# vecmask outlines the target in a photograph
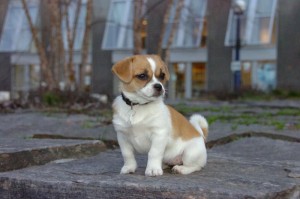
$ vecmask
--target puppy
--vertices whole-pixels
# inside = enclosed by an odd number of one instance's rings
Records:
[[[165,89],[163,85],[169,80],[170,75],[166,66],[159,56],[153,55],[136,55],[122,60],[115,64],[112,68],[113,73],[120,79],[120,85],[121,95],[116,98],[113,103],[113,124],[117,133],[117,137],[121,150],[124,161],[124,165],[121,170],[121,174],[135,173],[137,165],[134,155],[135,152],[148,154],[148,159],[145,176],[158,176],[163,174],[163,165],[173,166],[173,172],[181,174],[187,174],[198,171],[206,165],[207,157],[205,142],[208,132],[208,125],[206,119],[200,115],[192,115],[188,123],[185,117],[169,106],[165,105],[163,101],[165,93]]]

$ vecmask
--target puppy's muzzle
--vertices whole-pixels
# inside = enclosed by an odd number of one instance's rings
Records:
[[[154,96],[158,96],[162,95],[164,91],[162,85],[158,83],[157,83],[153,85],[154,90],[155,92],[154,91]]]

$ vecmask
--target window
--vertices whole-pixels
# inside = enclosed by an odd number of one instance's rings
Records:
[[[31,32],[22,4],[20,0],[13,0],[9,2],[8,10],[6,15],[5,22],[0,42],[0,51],[29,51],[31,47],[32,43],[32,36]],[[86,2],[87,1],[83,0],[78,20],[78,23],[76,31],[76,37],[74,43],[74,50],[80,50],[81,48],[85,27],[86,6]],[[39,1],[37,0],[27,0],[28,7],[33,23],[36,24],[38,23]],[[77,1],[71,1],[69,8],[69,19],[71,30],[73,27],[75,16],[76,7]],[[67,47],[68,43],[67,38],[67,32],[66,23],[63,19],[62,28],[65,49],[69,49]]]
[[[183,7],[181,10],[179,23],[173,40],[172,47],[197,47],[201,46],[201,43],[203,31],[203,26],[205,19],[207,0],[185,0]],[[175,0],[172,6],[170,11],[170,15],[166,29],[166,32],[164,36],[163,42],[163,46],[166,47],[167,43],[171,33],[172,25],[174,22],[176,12],[176,8],[179,1]]]
[[[250,61],[246,61],[241,63],[241,74],[242,82],[241,80],[242,86],[242,88],[245,89],[251,89],[252,87],[252,73],[253,63]]]
[[[200,97],[201,93],[201,92],[205,90],[206,70],[206,66],[205,63],[193,63],[192,66],[192,97]]]
[[[273,61],[266,61],[257,62],[257,64],[253,76],[254,88],[264,91],[270,91],[275,89],[276,87],[276,63]]]
[[[132,49],[133,47],[133,1],[123,0],[113,0],[111,3],[106,25],[102,46],[103,49]]]
[[[85,20],[87,8],[86,9],[87,4],[86,6],[87,1],[83,0],[80,8],[76,30],[75,29],[76,33],[74,43],[74,50],[81,50],[82,44],[85,28]],[[70,29],[73,30],[73,29],[75,18],[77,2],[78,0],[74,1],[71,1],[69,6],[68,9],[69,15],[69,19]],[[67,28],[66,21],[67,20],[63,19],[62,28],[64,45],[65,49],[68,49]]]
[[[254,89],[262,91],[267,91],[267,92],[275,89],[276,87],[276,64],[277,63],[272,60],[266,60],[262,61],[244,61],[240,64],[242,64],[241,72],[242,78],[242,85],[243,89]]]
[[[206,68],[205,63],[201,62],[196,62],[198,63],[176,63],[172,64],[172,70],[171,68],[173,78],[172,79],[168,84],[172,84],[172,88],[170,90],[170,94],[172,95],[173,94],[175,98],[183,98],[200,97],[202,91],[205,90]]]
[[[174,66],[174,70],[173,68],[176,82],[175,80],[175,90],[174,88],[175,93],[175,97],[178,98],[184,98],[185,90],[185,69],[186,71],[185,64],[183,63],[175,63]]]
[[[13,91],[19,92],[20,91],[27,91],[31,90],[36,89],[39,87],[41,78],[40,71],[40,67],[37,65],[14,65],[13,76],[14,81],[13,84]]]
[[[8,2],[9,4],[5,20],[2,34],[0,42],[0,51],[4,52],[19,51],[29,51],[32,43],[32,37],[30,29],[21,1],[13,0]],[[35,0],[27,0],[29,13],[32,19],[34,24],[36,24],[38,15],[39,1]]]
[[[243,44],[251,45],[264,44],[268,44],[272,42],[274,21],[275,15],[275,11],[277,3],[277,0],[245,0],[247,7],[244,13],[241,17],[241,39]],[[230,11],[225,41],[225,45],[230,46],[235,45],[236,35],[236,17],[231,9]]]

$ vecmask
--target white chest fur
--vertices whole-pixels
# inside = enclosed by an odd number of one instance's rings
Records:
[[[166,107],[162,101],[158,101],[150,103],[146,105],[140,105],[131,107],[125,104],[120,96],[114,100],[114,109],[116,110],[113,117],[113,123],[115,128],[118,133],[124,134],[124,136],[131,144],[137,152],[142,153],[147,153],[150,149],[153,136],[157,136],[168,137],[171,131],[171,123],[169,113]]]

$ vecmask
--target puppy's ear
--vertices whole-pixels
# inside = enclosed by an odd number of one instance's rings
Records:
[[[133,74],[132,67],[132,57],[128,57],[118,62],[112,67],[112,71],[121,81],[125,83],[129,83],[132,79],[132,72]]]

